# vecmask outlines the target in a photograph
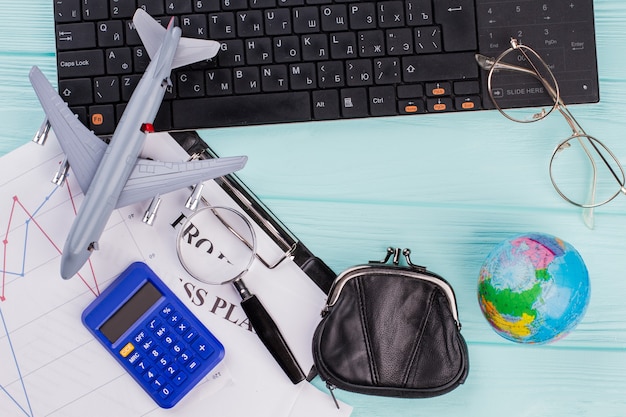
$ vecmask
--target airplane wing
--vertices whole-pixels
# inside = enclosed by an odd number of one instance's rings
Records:
[[[184,37],[181,37],[175,55],[172,62],[172,69],[177,68],[214,57],[219,51],[220,47],[220,43],[212,40],[208,40]],[[149,15],[147,12],[140,8],[135,13],[133,17],[133,22],[140,37],[151,59],[154,59],[155,55],[162,44],[166,29]]]
[[[228,174],[243,168],[247,161],[247,156],[240,156],[184,162],[167,162],[155,161],[139,158],[118,200],[116,208],[123,207],[133,203],[149,199],[158,194],[163,194]]]
[[[100,163],[107,146],[104,142],[82,124],[61,98],[43,74],[37,67],[32,67],[29,76],[31,83],[61,147],[65,154],[82,191],[86,192]]]

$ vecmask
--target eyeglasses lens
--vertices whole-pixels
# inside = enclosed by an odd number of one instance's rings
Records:
[[[514,121],[525,123],[540,120],[546,116],[555,108],[559,93],[555,78],[549,65],[533,50],[520,44],[517,48],[511,48],[497,58],[494,68],[489,74],[490,95],[494,104],[505,116]]]
[[[570,138],[560,144],[555,151],[550,166],[550,173],[553,184],[561,196],[573,204],[583,207],[593,207],[601,205],[611,200],[620,193],[620,189],[624,182],[624,173],[616,159],[603,144],[593,137],[581,135]]]

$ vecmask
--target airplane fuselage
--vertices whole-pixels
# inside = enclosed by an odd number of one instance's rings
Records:
[[[146,134],[142,129],[142,125],[153,122],[159,109],[168,86],[173,60],[181,35],[181,29],[171,24],[167,30],[161,47],[148,66],[131,97],[100,164],[89,187],[66,240],[61,261],[61,274],[63,278],[69,278],[76,274],[89,257],[93,249],[97,248],[97,243],[118,201],[120,195],[135,166],[138,157],[143,147]]]

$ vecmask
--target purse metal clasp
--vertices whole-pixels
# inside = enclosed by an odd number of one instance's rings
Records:
[[[389,259],[392,258],[392,263],[398,267],[400,259],[400,254],[404,255],[406,263],[409,267],[417,270],[423,272],[428,269],[424,266],[418,265],[411,262],[410,256],[411,251],[408,247],[402,250],[399,248],[388,247],[385,258],[381,261],[370,261],[370,263],[375,264],[384,264],[388,263]]]

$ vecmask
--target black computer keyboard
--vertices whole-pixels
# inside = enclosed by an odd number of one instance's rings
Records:
[[[75,113],[97,134],[106,135],[112,132],[149,59],[133,26],[131,18],[136,8],[141,7],[165,25],[173,15],[184,36],[213,39],[222,42],[221,52],[210,61],[178,69],[172,73],[173,88],[167,94],[155,122],[156,130],[176,130],[302,121],[463,111],[493,108],[486,90],[485,74],[479,68],[473,55],[479,52],[493,57],[507,48],[510,37],[516,37],[546,56],[560,83],[562,97],[568,103],[598,102],[599,98],[592,0],[392,0],[386,1],[312,0],[54,0],[59,91]],[[529,95],[528,105],[535,99]]]

